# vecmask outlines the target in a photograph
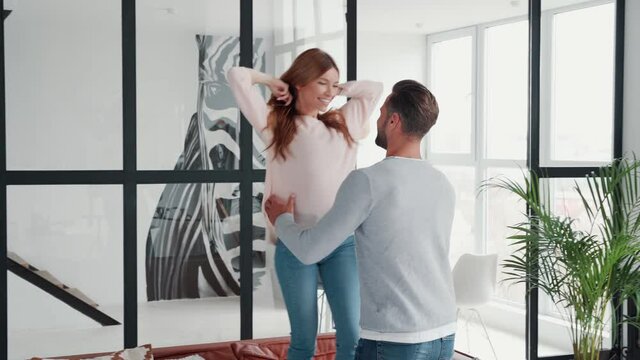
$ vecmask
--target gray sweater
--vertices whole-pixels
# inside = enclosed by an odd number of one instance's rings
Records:
[[[315,226],[305,229],[295,223],[292,215],[288,213],[280,215],[275,224],[278,237],[304,264],[316,263],[328,255],[351,234],[355,232],[361,289],[361,338],[406,343],[426,342],[454,333],[456,324],[456,305],[448,254],[455,202],[454,190],[445,176],[425,161],[411,158],[389,157],[370,167],[352,171],[341,185],[332,208]]]

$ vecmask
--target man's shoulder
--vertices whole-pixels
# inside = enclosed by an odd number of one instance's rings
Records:
[[[356,169],[355,171],[361,172],[363,174],[367,175],[367,176],[374,172],[379,171],[384,171],[383,169],[389,165],[389,162],[384,159],[367,167],[364,167]]]
[[[357,169],[369,174],[376,172],[386,172],[391,170],[403,172],[404,171],[427,171],[435,169],[428,161],[419,159],[418,159],[388,157],[368,167]]]
[[[364,182],[362,181],[368,182],[370,177],[371,177],[371,169],[370,171],[371,165],[370,167],[360,168],[354,170],[350,172],[347,178],[348,178],[353,182]]]
[[[365,181],[371,183],[374,179],[379,178],[381,174],[383,174],[389,170],[384,170],[384,160],[374,164],[367,167],[364,167],[353,170],[350,174],[350,176],[356,178],[360,181]]]
[[[400,181],[403,185],[407,186],[412,184],[419,187],[424,187],[427,183],[431,189],[440,189],[439,191],[453,192],[453,187],[450,181],[444,172],[431,164],[428,160],[406,160],[395,161],[387,158],[377,163],[367,167],[356,170],[362,173],[373,183],[392,183]]]

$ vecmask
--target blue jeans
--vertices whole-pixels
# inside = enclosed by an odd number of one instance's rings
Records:
[[[306,265],[300,262],[287,248],[281,241],[277,242],[275,254],[275,265],[276,271],[288,313],[291,330],[291,339],[287,360],[307,360],[312,358],[315,352],[315,348],[318,322],[317,303],[318,273],[321,277],[324,288],[334,319],[336,330],[336,343],[337,349],[336,360],[353,360],[359,335],[360,302],[359,283],[355,251],[354,236],[350,237],[329,255],[318,263],[311,265]]]
[[[360,339],[356,350],[355,360],[449,360],[453,357],[455,334],[445,336],[445,337],[427,342],[414,344],[410,344]]]

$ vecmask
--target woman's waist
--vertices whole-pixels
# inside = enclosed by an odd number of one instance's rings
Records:
[[[307,180],[294,180],[286,181],[286,179],[278,180],[278,178],[270,178],[270,183],[266,192],[265,196],[274,195],[286,200],[291,195],[296,195],[296,206],[302,209],[305,208],[312,209],[316,207],[331,206],[335,199],[337,192],[346,176],[342,177],[337,175],[332,179],[328,179],[311,178]]]
[[[305,222],[312,221],[314,225],[320,217],[324,216],[334,203],[335,195],[335,191],[331,195],[323,196],[313,196],[318,194],[303,193],[292,191],[294,192],[288,192],[290,191],[280,193],[276,191],[269,193],[265,193],[264,200],[265,201],[272,195],[274,195],[282,201],[287,201],[290,195],[295,194],[296,197],[295,202],[295,207],[296,223],[299,220],[305,220]]]
[[[288,159],[285,161],[269,161],[266,167],[266,171],[272,174],[273,177],[285,180],[290,179],[303,179],[306,181],[314,181],[314,179],[327,179],[325,181],[333,182],[336,181],[340,183],[355,167],[356,163],[353,161],[337,158],[330,160],[323,159],[321,160],[311,158],[303,161],[296,159]]]
[[[333,200],[337,191],[352,169],[346,169],[322,171],[281,171],[277,168],[267,168],[267,177],[268,184],[274,194],[279,195],[288,195],[292,193],[296,193],[296,195],[308,194],[307,198],[312,201],[319,198],[329,197]]]
[[[281,192],[273,189],[272,192],[266,192],[264,198],[263,202],[272,195],[274,195],[282,201],[287,201],[290,195],[294,194],[296,195],[294,215],[295,222],[299,225],[307,228],[315,225],[321,217],[327,213],[333,204],[335,197],[335,191],[330,194],[321,195],[317,193],[298,192],[289,190]]]

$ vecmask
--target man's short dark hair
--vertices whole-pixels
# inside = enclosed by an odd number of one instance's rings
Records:
[[[439,112],[438,104],[434,96],[425,86],[414,80],[402,80],[394,85],[392,92],[389,96],[387,102],[387,114],[398,113],[402,120],[402,129],[405,134],[421,138],[425,135],[436,122]]]

